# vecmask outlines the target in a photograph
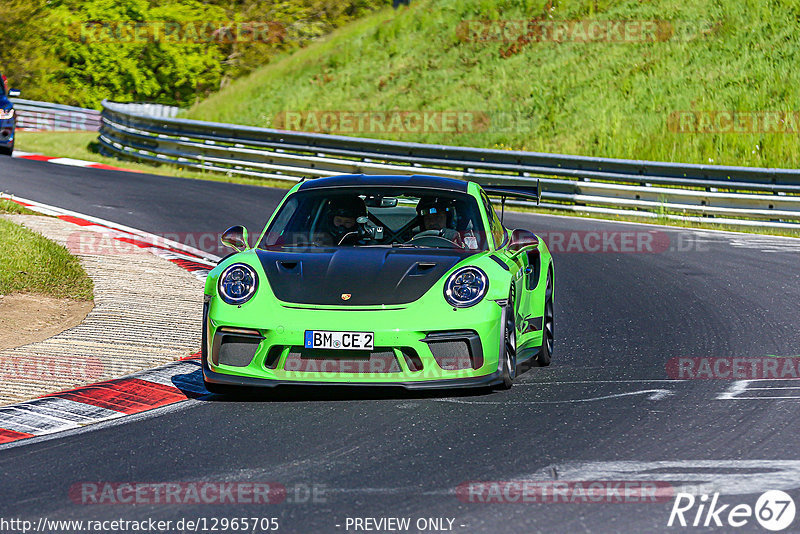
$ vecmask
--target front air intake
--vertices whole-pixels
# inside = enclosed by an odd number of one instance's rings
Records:
[[[483,354],[479,337],[476,331],[445,331],[441,332],[430,332],[422,341],[427,344],[438,366],[443,370],[449,371],[480,368],[483,364]]]
[[[261,342],[264,338],[256,331],[240,329],[221,329],[216,332],[212,349],[212,363],[215,365],[226,365],[234,367],[247,367],[252,361],[256,353]]]
[[[315,349],[293,346],[290,351],[284,364],[284,371],[311,373],[335,374],[390,373],[399,373],[401,370],[394,352],[391,348],[377,348],[371,352]]]

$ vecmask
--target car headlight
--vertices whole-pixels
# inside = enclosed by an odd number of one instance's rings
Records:
[[[488,289],[488,276],[480,269],[473,266],[467,266],[459,269],[452,273],[448,278],[444,286],[444,297],[447,302],[454,307],[459,308],[471,307],[481,301]]]
[[[15,111],[12,107],[11,109],[5,110],[0,110],[0,120],[4,120],[11,119],[14,117]]]
[[[246,302],[254,295],[258,285],[258,278],[256,273],[253,268],[246,264],[240,263],[236,263],[231,265],[225,269],[220,277],[218,284],[219,294],[223,301],[232,305],[240,305]]]

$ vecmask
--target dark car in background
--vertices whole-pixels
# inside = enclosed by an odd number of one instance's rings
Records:
[[[16,119],[13,104],[8,98],[19,96],[19,91],[14,89],[8,90],[5,76],[2,76],[2,83],[0,83],[0,155],[9,155],[13,154]]]

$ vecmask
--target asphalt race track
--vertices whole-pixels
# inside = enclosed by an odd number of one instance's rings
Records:
[[[672,358],[800,356],[800,245],[787,240],[614,223],[587,219],[506,213],[506,227],[523,227],[564,241],[556,252],[556,347],[551,367],[527,369],[508,392],[412,394],[403,391],[287,390],[242,402],[213,396],[65,434],[6,447],[0,453],[0,517],[60,519],[153,519],[277,517],[281,532],[354,532],[348,518],[412,518],[446,518],[438,532],[612,532],[697,531],[703,528],[666,527],[674,499],[661,502],[477,503],[456,489],[472,481],[658,481],[679,491],[698,486],[727,504],[754,504],[760,493],[782,488],[800,504],[800,389],[787,379],[750,382],[720,379],[675,380],[668,363]],[[273,189],[63,166],[4,158],[0,160],[0,191],[154,232],[219,232],[238,222],[258,232],[284,192]],[[240,482],[280,484],[287,489],[286,499],[280,504],[124,504],[106,505],[76,504],[69,496],[73,485],[85,482]],[[566,245],[583,232],[648,233],[658,245],[655,250],[580,252]],[[765,532],[752,517],[742,529],[725,526],[718,531]],[[697,507],[685,516],[692,522]]]

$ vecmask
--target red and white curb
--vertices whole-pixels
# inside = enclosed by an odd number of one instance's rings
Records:
[[[141,171],[134,170],[117,167],[95,162],[62,157],[53,157],[40,154],[24,152],[15,150],[12,157],[23,159],[39,161],[43,161],[51,163],[70,166],[90,168],[121,171],[137,173],[141,173]]]
[[[140,413],[209,394],[203,384],[198,352],[189,358],[128,376],[96,383],[14,404],[0,407],[0,445],[79,428],[91,424]],[[118,240],[144,249],[181,267],[203,280],[220,259],[214,255],[184,244],[164,239],[159,236],[90,216],[25,199],[3,195],[0,198],[6,198],[33,211],[57,217],[87,229],[103,232]]]
[[[36,212],[57,217],[62,220],[81,226],[83,230],[97,231],[105,234],[120,242],[138,247],[173,263],[192,273],[198,279],[205,280],[209,271],[220,261],[220,257],[193,247],[146,232],[102,219],[36,202],[36,201],[0,194],[0,198],[6,198],[26,208]]]
[[[187,359],[144,371],[122,378],[109,380],[49,395],[0,408],[0,445],[24,439],[80,428],[91,424],[140,413],[209,394],[203,384],[199,360]]]

